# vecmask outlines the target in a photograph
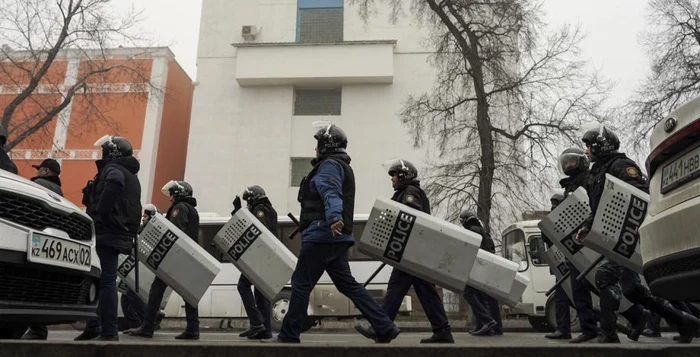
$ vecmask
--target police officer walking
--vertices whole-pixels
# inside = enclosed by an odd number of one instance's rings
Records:
[[[469,304],[476,321],[475,328],[470,333],[475,336],[480,336],[503,335],[503,330],[499,303],[496,299],[482,291],[470,286],[466,286],[463,296]],[[480,249],[495,254],[495,245],[492,238],[484,229],[476,214],[470,211],[463,211],[460,215],[460,222],[464,228],[478,234],[482,237]]]
[[[197,202],[193,195],[193,190],[190,184],[184,181],[170,181],[162,188],[162,192],[170,197],[171,205],[166,215],[167,219],[183,232],[187,234],[191,239],[198,241],[199,221],[199,215],[196,209]],[[160,279],[156,277],[151,286],[143,324],[138,328],[125,331],[125,334],[139,337],[152,338],[156,327],[156,320],[167,285]],[[200,336],[199,333],[199,320],[197,307],[185,302],[185,308],[187,325],[185,331],[174,338],[181,340],[198,340]]]
[[[570,310],[570,305],[569,298],[562,284],[560,284],[555,289],[554,302],[555,306],[556,328],[554,333],[545,335],[545,338],[550,339],[571,339]],[[564,200],[564,196],[561,194],[553,194],[550,199],[552,212]],[[551,249],[553,244],[549,238],[543,235],[543,239],[546,246],[547,250]]]
[[[638,274],[606,258],[596,272],[596,284],[600,294],[601,315],[600,320],[601,334],[597,341],[607,343],[618,343],[615,309],[619,308],[620,300],[623,293],[631,302],[641,305],[676,325],[681,336],[679,343],[690,343],[700,326],[700,320],[693,316],[674,307],[666,300],[652,295],[648,288],[643,285]],[[592,226],[594,216],[603,193],[605,181],[605,174],[609,174],[648,193],[647,184],[642,177],[638,166],[623,153],[618,152],[620,143],[618,137],[609,129],[599,124],[584,131],[582,139],[587,146],[586,153],[590,161],[594,163],[586,184],[590,207],[592,213],[577,234],[577,241],[582,242],[586,237]],[[647,310],[635,321],[631,321],[640,332],[646,324],[649,314]]]
[[[32,165],[33,168],[37,169],[37,175],[30,180],[40,185],[61,196],[64,196],[61,187],[61,181],[59,177],[61,170],[60,165],[56,160],[50,159],[46,159],[39,165]],[[29,329],[22,339],[29,340],[46,340],[48,335],[48,331],[46,326],[39,326],[35,325],[29,327]]]
[[[587,281],[574,279],[581,273],[570,261],[567,260],[567,265],[570,272],[571,282],[572,297],[581,327],[581,335],[571,340],[570,343],[582,343],[594,339],[598,336],[597,315],[593,307],[591,292]],[[585,186],[588,178],[590,163],[583,149],[572,147],[563,151],[558,160],[558,168],[566,177],[560,180],[560,185],[564,190],[564,199],[570,195],[580,187]]]
[[[86,212],[94,221],[96,237],[96,249],[102,268],[99,291],[98,319],[87,322],[85,331],[75,340],[89,340],[97,338],[106,341],[118,341],[118,305],[116,281],[117,276],[118,254],[130,254],[140,224],[141,208],[141,186],[137,174],[140,168],[138,160],[133,157],[133,149],[129,141],[121,137],[106,135],[94,144],[102,148],[102,159],[96,162],[98,172],[94,180],[89,182],[83,191],[83,202],[86,206]]]
[[[271,305],[269,300],[256,287],[254,294],[251,289],[252,283],[241,273],[237,287],[250,322],[250,328],[238,336],[250,339],[268,339],[272,338],[271,319]],[[276,235],[278,230],[277,212],[273,207],[263,188],[257,185],[246,187],[242,195],[243,200],[247,201],[247,209],[271,232]],[[238,195],[234,201],[234,210],[232,216],[242,206]]]
[[[298,199],[301,204],[300,224],[299,229],[302,236],[302,244],[296,267],[292,279],[292,289],[289,307],[278,336],[264,341],[273,342],[299,343],[303,317],[308,306],[310,294],[325,270],[340,292],[351,299],[354,304],[369,321],[377,334],[376,343],[388,343],[399,335],[400,331],[366,289],[354,279],[351,273],[348,261],[348,249],[355,243],[352,232],[353,225],[355,187],[354,173],[350,165],[351,158],[346,152],[348,140],[343,130],[331,123],[318,130],[314,137],[317,141],[316,158],[312,161],[313,169],[301,182]]]
[[[396,268],[392,270],[382,305],[383,310],[388,314],[389,318],[393,321],[398,313],[402,302],[409,289],[413,287],[431,324],[433,335],[419,342],[424,343],[454,343],[450,325],[440,296],[435,285]],[[387,162],[384,166],[391,178],[392,185],[395,191],[392,200],[421,211],[430,214],[430,205],[428,197],[420,186],[420,182],[417,178],[417,169],[410,161],[398,159]],[[371,339],[376,338],[376,334],[370,325],[358,324],[354,328],[363,335]]]
[[[8,134],[7,130],[4,126],[0,125],[0,169],[10,172],[17,175],[18,171],[17,166],[13,163],[6,151],[4,147],[8,139]]]

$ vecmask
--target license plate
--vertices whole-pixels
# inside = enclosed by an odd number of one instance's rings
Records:
[[[87,271],[91,270],[91,246],[79,243],[61,238],[50,236],[32,231],[29,241],[29,245],[27,255],[27,259],[31,262],[80,270]]]
[[[661,189],[661,193],[666,193],[692,180],[700,175],[700,146],[699,146],[676,159],[669,164],[663,167],[662,172]]]

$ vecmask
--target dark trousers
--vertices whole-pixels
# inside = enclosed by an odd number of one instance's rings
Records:
[[[256,326],[263,325],[267,330],[271,332],[271,303],[256,287],[254,295],[251,289],[252,283],[242,274],[239,279],[237,287],[250,322],[250,326]]]
[[[156,277],[153,282],[150,289],[148,302],[146,306],[146,312],[143,326],[144,330],[153,332],[155,328],[155,322],[157,315],[160,310],[160,306],[167,286],[163,281]],[[197,307],[195,307],[186,302],[185,305],[186,319],[187,325],[185,331],[193,333],[199,333],[199,320]]]
[[[128,328],[134,328],[140,326],[143,322],[146,308],[146,304],[142,300],[135,292],[130,289],[127,289],[126,293],[121,296],[121,304],[123,315],[127,322]]]
[[[299,342],[303,319],[306,314],[309,302],[309,297],[311,292],[324,272],[327,272],[339,292],[348,297],[367,319],[378,335],[384,335],[394,328],[394,324],[383,310],[364,287],[355,280],[350,271],[347,254],[350,244],[346,243],[323,243],[303,242],[292,280],[292,288],[289,308],[286,315],[278,338],[285,342]]]
[[[105,337],[118,336],[118,294],[116,284],[118,260],[119,252],[110,247],[99,245],[95,248],[101,264],[101,270],[97,319],[87,321],[86,327],[92,329],[101,329],[101,336]]]
[[[489,309],[491,316],[494,320],[496,322],[496,326],[495,331],[501,333],[503,332],[503,329],[501,315],[501,307],[499,302],[493,297],[489,295],[484,292],[482,292],[483,301],[485,301],[488,303]]]
[[[502,330],[502,326],[499,325],[500,317],[500,309],[497,301],[482,291],[470,286],[466,286],[463,296],[469,305],[476,320],[476,329],[478,329],[485,325],[495,321],[497,324],[497,329]],[[497,310],[497,316],[493,316],[491,315]]]
[[[561,284],[555,290],[554,300],[555,308],[555,313],[557,328],[556,326],[557,331],[568,334],[571,332],[570,325],[570,302],[565,290]]]
[[[597,320],[598,321],[597,315],[593,307],[591,292],[585,279],[580,281],[574,278],[580,274],[580,271],[572,264],[568,262],[568,266],[570,271],[572,292],[574,304],[578,317],[583,335],[590,336],[598,336]]]
[[[684,321],[684,313],[672,305],[666,300],[652,295],[648,288],[643,285],[638,274],[616,263],[605,259],[603,263],[598,269],[596,273],[596,283],[600,291],[601,305],[601,329],[605,334],[609,334],[615,331],[615,327],[616,319],[613,312],[619,307],[620,300],[623,295],[633,303],[645,308],[667,320],[671,324],[682,325]],[[633,323],[637,322],[625,315],[625,317]]]
[[[450,330],[450,326],[446,314],[442,300],[436,289],[435,285],[407,273],[398,269],[394,268],[389,279],[387,290],[383,302],[382,307],[392,321],[393,321],[398,313],[401,304],[405,296],[411,287],[413,287],[431,325],[433,332],[437,332]]]

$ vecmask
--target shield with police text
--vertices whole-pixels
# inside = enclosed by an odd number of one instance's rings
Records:
[[[639,228],[646,215],[649,202],[649,195],[629,184],[606,173],[603,193],[599,203],[591,231],[584,242],[586,246],[605,256],[611,260],[636,272],[642,274],[643,263],[639,246]]]
[[[379,197],[375,201],[359,243],[360,251],[387,264],[430,282],[456,292],[463,292],[469,280],[469,276],[477,256],[481,240],[481,236],[464,228],[383,197]]]
[[[563,278],[569,271],[564,254],[554,245],[541,254],[542,259],[546,262],[550,269],[550,271],[555,277],[557,282],[561,281]],[[573,304],[573,295],[571,285],[571,279],[567,278],[562,284],[564,290],[571,303]]]
[[[222,268],[222,264],[197,243],[162,215],[154,215],[148,222],[139,236],[139,260],[143,262],[145,266],[170,287],[188,303],[193,306],[197,306],[200,300]]]
[[[296,265],[297,259],[291,251],[250,212],[246,209],[239,209],[214,237],[214,243],[219,249],[230,257],[234,265],[242,274],[252,282],[256,289],[260,290],[269,300],[274,300],[279,293],[290,281]]]
[[[135,266],[136,262],[133,255],[120,254],[118,258],[118,268],[117,270],[119,282],[134,292],[136,292],[136,278],[135,280],[136,271]],[[139,260],[139,281],[138,292],[137,294],[144,303],[147,303],[150,292],[151,285],[156,277],[154,273],[146,267],[144,263]],[[172,292],[172,288],[168,287],[163,296],[160,306],[161,310],[165,308]]]

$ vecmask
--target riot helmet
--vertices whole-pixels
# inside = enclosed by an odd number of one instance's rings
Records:
[[[144,215],[147,215],[151,217],[155,215],[155,214],[159,212],[157,208],[154,204],[148,203],[150,204],[146,204],[143,208],[144,212]]]
[[[389,176],[397,176],[399,181],[411,180],[416,178],[418,174],[417,168],[410,162],[406,160],[402,159],[390,159],[382,165],[384,169],[388,172]]]
[[[174,198],[178,198],[191,197],[193,194],[193,190],[190,184],[184,181],[176,181],[172,180],[163,187],[161,191],[167,196]]]
[[[347,147],[348,141],[347,137],[344,131],[336,125],[329,122],[314,122],[313,126],[318,129],[314,137],[317,141],[317,149],[320,154],[339,153],[343,153]]]
[[[573,176],[579,173],[584,172],[589,170],[589,161],[583,149],[574,147],[572,147],[563,151],[558,160],[558,168],[561,173],[567,176]]]
[[[465,210],[460,214],[459,218],[461,223],[465,228],[470,225],[477,225],[481,226],[481,223],[476,214],[472,211]]]
[[[608,155],[617,152],[620,145],[620,141],[615,133],[601,123],[593,122],[594,123],[589,123],[582,126],[582,141],[589,147],[592,154],[596,157]]]
[[[241,196],[243,200],[250,202],[256,201],[265,197],[266,197],[266,194],[263,188],[257,185],[253,185],[251,186],[247,186],[244,190]]]
[[[551,206],[551,210],[554,210],[557,206],[563,202],[565,198],[562,194],[556,193],[550,197]]]
[[[132,156],[133,154],[133,148],[129,141],[123,137],[106,135],[96,141],[94,145],[102,148],[102,159],[112,159],[116,158]]]

